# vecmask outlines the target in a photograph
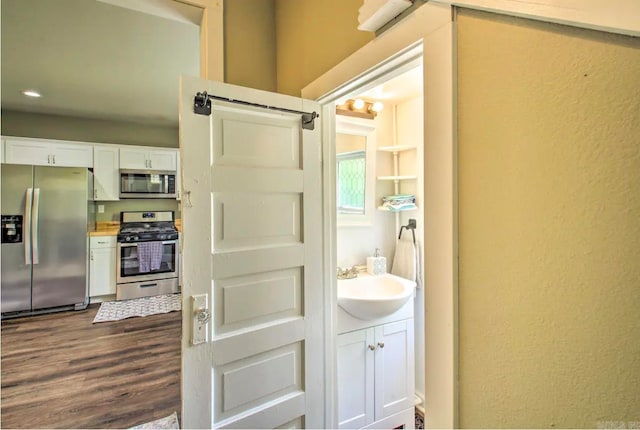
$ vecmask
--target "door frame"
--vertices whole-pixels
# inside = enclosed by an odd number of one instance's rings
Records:
[[[176,3],[182,3],[197,7],[203,10],[200,25],[200,78],[210,80],[224,82],[224,18],[223,14],[224,6],[224,0],[172,0]]]
[[[425,278],[425,374],[430,375],[425,384],[425,428],[458,428],[458,401],[457,378],[458,369],[457,266],[457,153],[455,111],[456,90],[455,85],[455,25],[451,5],[427,3],[401,22],[379,36],[307,86],[302,91],[303,98],[314,99],[321,103],[323,116],[323,167],[324,229],[325,243],[324,254],[326,283],[325,300],[325,320],[328,328],[325,345],[326,405],[326,422],[337,426],[337,396],[336,392],[337,358],[336,344],[337,282],[333,274],[337,263],[336,240],[335,164],[335,121],[334,101],[354,91],[387,78],[392,71],[402,70],[418,51],[422,57],[424,104],[424,180],[425,206],[430,208],[430,216],[425,218],[424,238]]]

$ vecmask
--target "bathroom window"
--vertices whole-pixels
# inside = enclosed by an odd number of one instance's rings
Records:
[[[337,165],[337,204],[339,213],[348,214],[363,214],[365,205],[365,191],[366,155],[364,150],[353,151],[341,153],[336,155]]]

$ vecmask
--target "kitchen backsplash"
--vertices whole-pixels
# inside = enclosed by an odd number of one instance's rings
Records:
[[[96,221],[119,221],[121,211],[161,211],[171,210],[175,211],[175,219],[181,218],[180,209],[180,202],[170,199],[128,199],[130,200],[111,201],[95,202],[96,208]],[[104,205],[104,213],[98,213],[98,205]]]

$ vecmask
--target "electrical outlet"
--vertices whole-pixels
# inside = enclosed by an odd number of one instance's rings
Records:
[[[104,213],[105,209],[104,205],[98,205],[98,213]]]

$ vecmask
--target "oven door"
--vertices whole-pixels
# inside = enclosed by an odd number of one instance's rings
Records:
[[[139,250],[138,243],[118,243],[117,246],[118,257],[116,262],[117,270],[116,280],[118,284],[170,278],[177,278],[179,269],[178,252],[178,240],[161,241],[161,249],[155,248],[151,250],[151,254],[157,253],[157,255],[149,255],[149,249],[144,249],[144,245]],[[155,259],[158,264],[149,263],[149,259]],[[145,261],[141,261],[139,254],[144,255]],[[140,244],[149,244],[150,242],[140,242]]]

